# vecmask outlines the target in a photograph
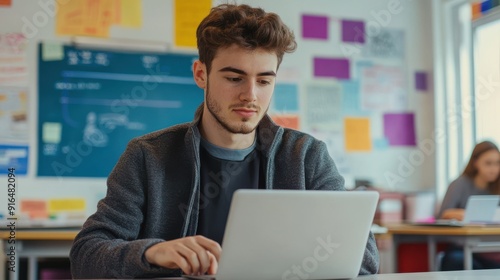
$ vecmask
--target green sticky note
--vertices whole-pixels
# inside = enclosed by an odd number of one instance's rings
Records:
[[[42,60],[46,61],[50,61],[61,60],[64,58],[64,49],[62,44],[57,42],[44,42],[42,46]]]

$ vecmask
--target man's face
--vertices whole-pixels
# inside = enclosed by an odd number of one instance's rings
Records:
[[[207,78],[207,82],[205,86],[205,105],[203,117],[210,117],[210,122],[220,126],[227,131],[231,133],[238,133],[247,134],[253,132],[260,121],[266,113],[268,109],[274,88],[278,61],[275,53],[270,52],[260,49],[249,51],[234,45],[231,47],[219,50],[213,60],[211,66],[211,71]]]

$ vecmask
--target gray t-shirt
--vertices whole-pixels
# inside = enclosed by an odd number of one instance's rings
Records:
[[[454,181],[449,186],[444,198],[439,212],[436,218],[440,218],[445,210],[455,208],[465,209],[466,204],[468,199],[471,195],[491,195],[490,191],[480,189],[475,186],[473,179],[465,175],[462,175]]]

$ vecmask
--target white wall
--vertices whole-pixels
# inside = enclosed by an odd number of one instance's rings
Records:
[[[431,139],[434,126],[434,105],[432,89],[425,93],[417,93],[413,90],[414,74],[416,70],[429,71],[429,79],[432,75],[433,58],[432,53],[432,21],[431,0],[411,1],[399,0],[314,0],[310,1],[292,0],[250,0],[237,2],[260,6],[281,16],[284,22],[294,30],[298,41],[298,50],[293,54],[285,56],[281,69],[294,69],[299,71],[300,83],[313,80],[311,64],[314,55],[337,56],[344,56],[339,47],[332,42],[328,43],[305,41],[301,38],[301,13],[309,13],[349,19],[359,19],[392,28],[403,29],[406,33],[406,53],[405,62],[408,85],[409,111],[415,111],[417,144],[427,139]],[[66,178],[62,179],[36,178],[37,100],[37,69],[36,46],[39,41],[48,40],[69,41],[67,37],[56,37],[54,33],[55,26],[53,17],[49,15],[42,6],[49,6],[49,11],[53,8],[54,0],[39,0],[38,2],[30,1],[13,1],[12,8],[0,8],[0,33],[19,32],[24,30],[30,38],[28,47],[30,102],[29,122],[30,126],[30,160],[28,176],[18,178],[18,198],[45,198],[82,197],[88,200],[88,213],[95,211],[95,205],[105,192],[105,179]],[[373,180],[377,186],[389,188],[384,174],[388,172],[401,176],[404,180],[397,184],[396,190],[406,191],[434,188],[435,170],[434,152],[425,155],[422,162],[412,166],[408,174],[400,172],[402,162],[412,162],[411,156],[419,152],[419,148],[404,148],[399,147],[367,153],[353,153],[347,155],[348,163],[354,176]],[[143,28],[137,29],[112,27],[111,38],[147,40],[169,43],[173,42],[172,0],[143,0]],[[388,12],[388,5],[397,4],[400,11],[389,18],[380,18],[381,14]],[[1,191],[0,196],[0,212],[5,210],[7,191]],[[26,29],[26,20],[35,24],[35,29]],[[352,185],[352,177],[348,177],[347,185]],[[227,1],[213,1],[218,3]]]

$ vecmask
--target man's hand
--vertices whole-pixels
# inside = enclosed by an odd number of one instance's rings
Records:
[[[462,221],[464,217],[465,210],[464,209],[452,208],[453,209],[449,209],[445,210],[441,216],[442,219],[454,219],[460,221]]]
[[[184,274],[194,275],[215,274],[218,268],[218,263],[222,249],[218,243],[203,236],[192,236],[174,240],[162,242],[152,246],[145,251],[145,259],[151,264],[171,269],[176,269],[180,268]]]

